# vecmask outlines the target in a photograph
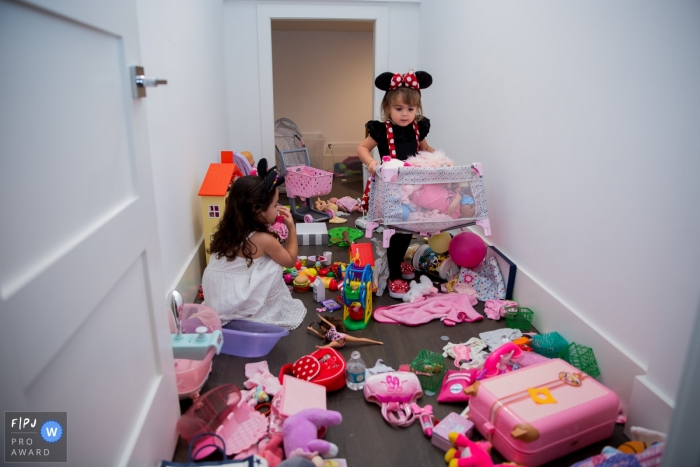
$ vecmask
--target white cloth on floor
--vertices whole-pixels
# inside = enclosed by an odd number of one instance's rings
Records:
[[[483,365],[487,356],[487,352],[484,351],[487,347],[486,343],[482,340],[473,336],[467,342],[456,344],[450,342],[443,347],[443,357],[450,357],[456,360],[457,356],[454,350],[454,347],[460,345],[465,345],[469,347],[471,360],[469,362],[465,362],[460,365],[460,369],[481,368]]]
[[[378,359],[374,367],[370,368],[366,368],[366,374],[365,378],[377,374],[395,371],[393,368],[388,366],[384,364],[382,359]]]
[[[519,329],[503,328],[482,333],[478,335],[486,344],[489,348],[490,351],[493,351],[505,343],[510,342],[523,336],[522,333]]]
[[[289,290],[283,280],[282,267],[267,255],[254,259],[252,265],[248,267],[245,258],[237,257],[231,262],[224,256],[218,258],[215,254],[210,257],[209,264],[203,274],[202,284],[207,304],[217,311],[223,323],[232,320],[244,320],[277,325],[290,330],[297,328],[303,320],[307,311],[301,300],[293,299]]]

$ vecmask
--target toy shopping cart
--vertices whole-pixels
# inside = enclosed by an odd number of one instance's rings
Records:
[[[313,168],[307,165],[303,165],[286,168],[285,182],[287,189],[287,194],[290,204],[290,211],[295,219],[302,220],[307,223],[325,221],[333,218],[333,212],[329,210],[322,212],[312,208],[311,201],[311,197],[316,196],[321,196],[330,193],[332,187],[333,173]],[[301,201],[304,205],[298,208],[296,207],[295,196],[299,196]]]

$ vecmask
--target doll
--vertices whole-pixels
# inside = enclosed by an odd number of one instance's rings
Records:
[[[352,213],[361,210],[361,205],[359,200],[354,199],[349,196],[344,197],[339,199],[334,197],[329,199],[329,202],[337,205],[337,208],[344,212]]]
[[[322,212],[326,212],[329,210],[333,211],[334,213],[337,212],[339,207],[335,203],[332,198],[327,202],[318,197],[315,203],[315,209]]]
[[[383,342],[373,340],[365,338],[360,338],[351,336],[345,333],[345,328],[341,318],[333,317],[326,319],[319,315],[321,321],[317,323],[321,333],[312,327],[314,325],[310,325],[306,328],[329,343],[322,346],[315,346],[320,349],[328,347],[333,348],[341,348],[345,346],[346,342],[355,342],[376,344],[383,345]]]

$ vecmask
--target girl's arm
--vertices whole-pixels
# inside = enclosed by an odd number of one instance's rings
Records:
[[[282,206],[278,206],[279,214],[284,217],[284,222],[288,229],[289,233],[284,247],[282,246],[276,238],[271,234],[262,233],[256,234],[256,237],[260,237],[259,244],[265,254],[267,254],[276,262],[282,266],[288,268],[292,268],[296,263],[298,252],[298,242],[295,223],[289,210]]]
[[[420,141],[420,150],[423,151],[427,151],[431,153],[432,153],[436,150],[430,146],[427,141],[427,139],[422,139],[424,140]]]
[[[370,175],[375,175],[375,170],[378,163],[372,156],[371,151],[377,146],[377,142],[371,137],[369,135],[360,145],[357,150],[358,157],[361,161],[367,168]]]

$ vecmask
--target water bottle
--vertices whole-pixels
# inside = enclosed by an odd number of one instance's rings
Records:
[[[351,359],[348,361],[346,369],[346,383],[348,388],[355,391],[364,389],[365,379],[365,372],[366,366],[360,355],[360,351],[353,351],[351,355]]]

